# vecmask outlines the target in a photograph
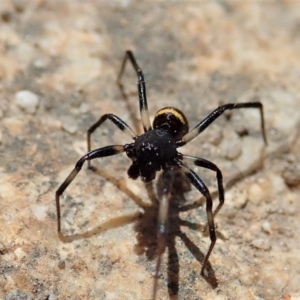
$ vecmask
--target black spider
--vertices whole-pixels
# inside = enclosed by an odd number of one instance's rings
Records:
[[[164,107],[157,112],[152,125],[149,118],[146,94],[146,88],[143,73],[131,51],[126,51],[117,83],[122,87],[121,80],[128,58],[137,74],[138,81],[137,85],[138,89],[140,112],[144,133],[138,136],[133,129],[117,116],[113,114],[105,114],[93,125],[89,129],[87,133],[88,151],[76,164],[73,170],[56,192],[57,223],[59,235],[61,232],[60,196],[80,171],[85,161],[88,161],[88,167],[91,168],[90,160],[103,157],[110,156],[125,152],[132,162],[127,172],[129,177],[133,179],[140,177],[143,182],[149,182],[156,178],[156,172],[163,170],[163,178],[170,178],[170,170],[181,171],[206,199],[207,222],[211,243],[203,262],[201,272],[203,274],[216,241],[214,218],[224,203],[224,193],[222,172],[214,163],[199,157],[181,154],[176,149],[183,146],[195,138],[227,110],[246,108],[256,108],[260,110],[261,120],[261,128],[264,141],[267,145],[264,122],[263,107],[261,102],[237,103],[224,104],[216,109],[190,131],[186,117],[179,109],[172,107]],[[157,253],[158,257],[155,276],[155,282],[153,292],[153,299],[156,299],[158,277],[162,255],[166,247],[169,206],[170,195],[174,179],[166,179],[161,189],[159,197],[160,202],[159,206],[157,231],[158,245]],[[90,136],[105,120],[109,120],[132,138],[134,142],[124,145],[113,145],[91,150]],[[187,162],[191,162],[196,165],[216,172],[219,195],[219,204],[213,212],[213,203],[209,190],[201,179],[192,169],[187,166]]]

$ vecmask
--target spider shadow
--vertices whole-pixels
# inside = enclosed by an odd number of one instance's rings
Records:
[[[114,218],[90,230],[80,233],[69,235],[60,234],[59,237],[62,242],[67,243],[77,240],[89,238],[93,236],[98,235],[110,229],[121,227],[127,224],[134,223],[134,229],[136,232],[137,243],[135,246],[135,253],[138,255],[145,255],[149,261],[157,259],[157,228],[159,201],[157,197],[152,183],[146,184],[146,189],[152,204],[144,203],[140,197],[135,194],[121,181],[110,175],[106,171],[95,169],[92,170],[102,177],[109,181],[136,203],[142,210],[129,215],[122,216]],[[196,206],[183,204],[187,201],[184,194],[191,190],[190,184],[186,177],[178,170],[175,175],[171,191],[172,196],[170,200],[168,226],[169,226],[166,245],[168,252],[167,274],[168,286],[168,292],[171,299],[177,299],[179,291],[179,275],[180,271],[179,258],[176,248],[176,238],[179,238],[199,263],[199,274],[206,253],[201,252],[197,245],[181,230],[181,226],[186,227],[194,231],[201,231],[205,226],[180,219],[180,213],[200,206],[198,201]],[[206,273],[203,277],[210,286],[214,289],[218,287],[218,282],[215,276],[215,273],[209,261],[206,268]],[[161,189],[161,174],[157,183],[157,189]]]
[[[59,234],[59,239],[65,243],[69,243],[74,241],[94,237],[92,236],[98,235],[108,230],[120,227],[134,222],[141,216],[142,212],[136,212],[129,215],[120,216],[104,222],[100,225],[95,227],[90,230],[80,233],[65,235],[61,232]],[[118,189],[128,196],[132,200],[141,208],[145,208],[147,205],[143,203],[142,199],[135,194],[121,181],[112,176],[106,171],[100,170],[92,166],[90,170],[108,181],[114,185]]]
[[[179,257],[176,248],[176,239],[178,238],[182,241],[189,251],[199,263],[199,268],[197,271],[200,273],[201,266],[206,253],[201,252],[199,248],[186,233],[181,230],[181,226],[197,232],[202,232],[206,225],[191,222],[181,219],[180,213],[187,211],[185,203],[187,202],[184,194],[191,190],[191,184],[185,176],[180,170],[172,170],[175,172],[174,179],[171,190],[171,197],[169,200],[168,231],[166,245],[168,256],[167,270],[168,282],[168,291],[171,299],[176,299],[179,291],[179,276],[180,270]],[[145,254],[149,260],[153,260],[157,258],[157,227],[158,219],[159,201],[154,191],[153,184],[150,183],[146,185],[148,195],[151,200],[152,205],[146,208],[135,224],[135,229],[137,233],[137,242],[136,249],[138,254]],[[218,283],[214,271],[209,261],[206,267],[206,273],[203,277],[212,288],[218,288]],[[157,192],[163,188],[162,177],[161,173],[156,184]]]

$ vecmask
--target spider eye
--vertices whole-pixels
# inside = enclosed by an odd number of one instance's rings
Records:
[[[188,131],[189,129],[188,122],[186,118],[183,113],[179,110],[175,108],[171,107],[167,107],[160,109],[156,114],[153,123],[154,130],[155,129],[160,129],[166,131],[167,131],[177,140],[181,139]]]

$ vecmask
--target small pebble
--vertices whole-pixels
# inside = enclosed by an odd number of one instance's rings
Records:
[[[64,260],[60,260],[58,264],[59,269],[65,269],[66,265]]]
[[[251,185],[248,191],[248,200],[252,203],[258,205],[260,204],[263,199],[265,195],[265,192],[259,184],[255,183]]]
[[[244,190],[240,190],[236,193],[234,201],[234,207],[238,208],[239,209],[244,208],[246,206],[248,198],[247,195],[247,191],[245,188]]]
[[[263,250],[269,250],[271,247],[269,243],[268,239],[257,238],[252,240],[251,245],[255,247],[256,248]]]
[[[25,112],[31,113],[31,114],[35,112],[37,107],[39,103],[39,99],[37,95],[30,91],[26,90],[21,90],[23,91],[20,91],[15,94],[17,105],[22,108]]]
[[[272,232],[270,223],[268,223],[270,222],[266,220],[267,221],[265,221],[262,223],[262,227],[263,231],[269,234]]]
[[[300,184],[300,167],[298,162],[295,162],[295,163],[287,165],[283,171],[282,174],[284,181],[288,186],[295,186],[299,184]]]
[[[32,212],[38,220],[43,220],[46,216],[47,211],[48,207],[44,205],[38,204],[31,207]]]
[[[273,214],[281,212],[280,211],[278,207],[279,206],[274,205],[270,205],[268,208],[268,213]]]
[[[63,129],[71,134],[74,134],[78,129],[77,123],[76,123],[74,119],[66,117],[62,120],[62,125]]]
[[[214,126],[211,131],[206,131],[204,137],[205,141],[212,145],[217,146],[222,142],[223,136],[223,128],[220,126]]]
[[[20,260],[26,257],[27,255],[27,253],[23,251],[24,250],[20,247],[19,247],[15,249],[14,253],[17,257],[19,260]]]
[[[86,103],[81,103],[80,107],[79,108],[80,113],[86,113],[90,111],[90,108],[88,104]]]
[[[40,69],[45,69],[47,66],[47,62],[43,60],[39,59],[35,60],[33,64],[35,68]]]
[[[242,152],[242,145],[241,141],[237,135],[236,133],[230,133],[225,136],[222,143],[222,152],[227,159],[232,161],[233,160],[237,159],[241,154]]]
[[[227,192],[226,195],[226,204],[234,207],[238,209],[244,208],[246,206],[248,199],[247,194],[247,190],[245,189],[242,189],[238,190],[232,190]]]
[[[249,125],[245,120],[242,115],[236,114],[234,114],[232,118],[232,123],[235,131],[240,137],[243,136],[248,135]]]
[[[278,194],[286,191],[286,187],[285,183],[283,179],[280,175],[281,174],[272,174],[272,176],[270,176],[272,187],[273,193],[278,193]]]
[[[7,250],[3,243],[0,241],[0,255],[2,255],[6,253],[7,251]]]

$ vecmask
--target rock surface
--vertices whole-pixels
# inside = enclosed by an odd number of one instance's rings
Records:
[[[151,201],[143,184],[127,178],[128,159],[121,155],[94,161],[97,172],[88,171],[85,166],[61,198],[63,231],[68,238],[59,239],[56,229],[55,191],[71,171],[77,161],[86,151],[86,130],[104,113],[114,113],[132,125],[138,117],[138,101],[133,70],[128,65],[123,81],[128,97],[128,106],[115,83],[125,50],[132,49],[146,76],[150,116],[163,106],[174,106],[184,111],[192,128],[218,105],[230,102],[262,101],[264,107],[268,146],[264,145],[260,130],[259,113],[254,109],[233,111],[221,117],[196,140],[182,148],[182,152],[212,160],[223,172],[227,195],[224,206],[216,218],[218,239],[210,259],[211,270],[206,278],[200,276],[201,263],[209,245],[209,239],[201,230],[206,221],[204,201],[194,189],[180,198],[183,203],[173,208],[171,231],[175,242],[169,244],[169,256],[166,250],[159,280],[158,299],[300,299],[300,263],[300,187],[299,183],[300,115],[299,55],[300,51],[300,1],[236,1],[186,2],[169,4],[132,1],[72,1],[48,1],[32,0],[28,5],[23,1],[1,1],[0,12],[0,299],[151,299],[156,260],[155,249],[155,235],[157,208]],[[128,137],[107,122],[93,135],[92,148],[131,142]],[[215,173],[195,168],[216,197]],[[34,101],[16,101],[15,96],[19,91],[28,91],[37,97]],[[192,202],[197,209],[185,210]]]

